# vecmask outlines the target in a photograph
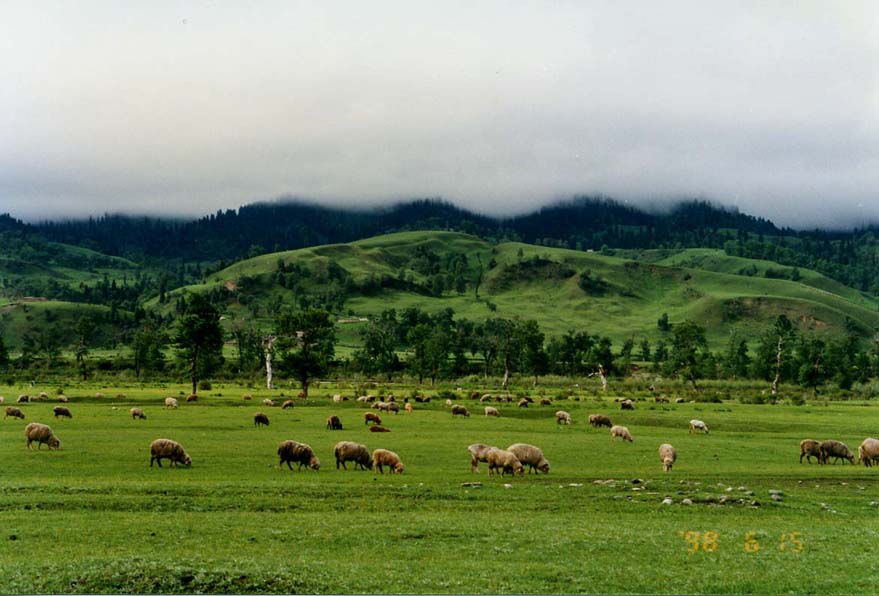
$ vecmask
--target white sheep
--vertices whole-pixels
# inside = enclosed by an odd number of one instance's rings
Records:
[[[172,397],[166,397],[164,401],[165,407],[166,408],[176,409],[179,405],[177,399]]]
[[[866,438],[859,447],[858,450],[859,461],[866,467],[871,467],[873,463],[879,461],[879,440],[872,438]]]
[[[484,409],[485,413],[485,416],[496,417],[500,417],[500,414],[497,408],[490,406],[486,406]]]
[[[676,450],[672,445],[666,443],[659,445],[658,454],[663,466],[664,472],[669,472],[676,460],[677,455]]]
[[[539,447],[530,444],[516,443],[508,447],[507,450],[515,455],[522,464],[529,466],[529,473],[539,471],[544,473],[548,473],[550,469],[550,464]]]
[[[698,420],[694,419],[689,421],[689,428],[688,432],[691,433],[701,431],[708,435],[709,430],[705,422]]]
[[[478,462],[487,462],[488,452],[492,449],[496,449],[496,447],[490,446],[485,444],[477,443],[466,447],[471,456],[471,472],[478,472]]]
[[[633,442],[632,436],[627,427],[615,425],[611,429],[610,433],[612,441],[618,437],[625,441]]]
[[[569,412],[563,411],[556,411],[555,416],[557,424],[564,424],[568,425],[572,424],[572,418]]]
[[[487,458],[489,476],[493,476],[496,471],[500,468],[502,476],[508,473],[521,476],[525,473],[523,465],[513,452],[503,450],[496,448],[492,448],[488,451]]]

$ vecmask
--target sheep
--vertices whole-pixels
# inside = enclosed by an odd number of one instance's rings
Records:
[[[633,442],[633,439],[627,427],[616,425],[612,427],[610,432],[612,442],[615,438],[620,437],[624,442],[626,441]]]
[[[511,452],[492,447],[487,454],[487,459],[489,476],[494,476],[495,472],[500,468],[502,476],[508,473],[521,476],[524,475],[524,466],[515,455]]]
[[[371,422],[378,425],[382,425],[382,420],[378,415],[371,412],[364,412],[364,421],[365,425],[369,425],[370,421]]]
[[[5,413],[4,420],[10,416],[16,418],[25,419],[24,413],[18,407],[7,406],[5,409]]]
[[[606,416],[598,414],[593,414],[588,417],[589,424],[595,428],[604,427],[610,428],[612,425],[611,420]]]
[[[451,413],[453,417],[458,416],[470,417],[469,410],[465,406],[459,405],[454,405],[451,409]]]
[[[26,448],[31,449],[32,442],[36,441],[40,450],[43,443],[47,444],[49,449],[60,449],[60,440],[54,434],[50,427],[41,423],[32,422],[27,425],[25,429],[25,434],[27,441]]]
[[[191,394],[186,398],[186,403],[196,402],[198,399],[198,395],[196,394]]]
[[[334,403],[341,403],[343,400],[342,396],[339,394],[335,394],[332,399]]]
[[[492,398],[493,397],[489,394],[484,394],[479,398],[480,403],[490,402]]]
[[[47,393],[44,391],[43,391],[39,393],[39,396],[40,400],[47,400],[49,397],[48,393]]]
[[[21,394],[23,395],[19,395],[17,399],[17,403],[21,404],[22,403],[28,403],[30,400],[29,396],[25,394]]]
[[[178,442],[168,439],[156,439],[151,443],[150,448],[151,457],[150,464],[152,468],[154,460],[158,465],[158,467],[162,468],[161,459],[169,459],[172,467],[177,467],[178,462],[186,466],[190,466],[192,462],[191,458]]]
[[[133,419],[141,419],[145,420],[146,418],[144,411],[140,408],[136,407],[130,408],[130,413]]]
[[[552,400],[548,398],[542,398],[540,401],[540,405],[543,406],[548,406],[553,404]]]
[[[102,399],[105,397],[103,393],[99,392],[96,392],[95,394],[95,398],[98,399]]]
[[[327,418],[326,425],[327,430],[343,430],[342,424],[339,417],[336,415],[332,415]]]
[[[689,428],[688,433],[694,433],[692,432],[702,431],[706,434],[709,434],[709,430],[706,424],[700,420],[694,419],[689,421]]]
[[[871,467],[874,461],[879,462],[879,440],[871,438],[866,438],[859,447],[858,450],[859,461],[866,467]]]
[[[675,403],[678,404],[684,403],[687,401],[683,398],[680,397],[675,399]]]
[[[658,450],[658,454],[663,466],[663,471],[667,472],[671,471],[672,467],[676,460],[677,454],[676,450],[671,444],[664,443],[659,446]]]
[[[53,413],[55,418],[64,417],[72,419],[72,414],[68,408],[63,406],[57,406],[53,408]]]
[[[357,397],[356,400],[359,403],[367,403],[367,396],[359,396],[361,397]]]
[[[821,448],[821,444],[819,441],[812,439],[805,439],[800,442],[800,455],[799,460],[801,464],[804,456],[806,457],[808,463],[811,464],[811,457],[815,456],[819,463],[824,463]]]
[[[285,440],[280,443],[277,450],[279,458],[279,470],[282,470],[282,464],[286,463],[292,472],[292,463],[297,463],[299,471],[305,465],[307,469],[318,471],[320,467],[320,462],[313,450],[309,445],[290,440]]]
[[[500,417],[500,414],[497,408],[491,406],[487,406],[484,408],[485,416],[497,417]]]
[[[414,408],[413,408],[412,404],[407,402],[404,406],[404,410],[408,413],[412,413]]]
[[[424,397],[418,396],[416,396],[415,399],[416,403],[429,403],[432,399],[428,396]]]
[[[405,467],[396,453],[385,449],[375,449],[372,454],[372,456],[374,467],[374,472],[376,471],[383,474],[383,466],[387,466],[391,474],[396,473],[401,475],[404,471]]]
[[[291,400],[287,400],[282,403],[281,410],[289,409],[294,407],[294,402]]]
[[[387,408],[389,413],[392,412],[396,415],[399,411],[400,410],[399,405],[395,402],[391,402],[387,404],[388,408]]]
[[[174,409],[178,408],[178,400],[172,397],[166,397],[164,401],[165,407],[165,408],[169,408]]]
[[[384,411],[390,413],[390,408],[391,404],[383,401],[373,404],[373,408],[377,409],[380,412]]]
[[[244,401],[248,401],[252,400],[252,395],[250,394],[245,394],[241,397]]]
[[[261,412],[254,413],[254,426],[258,427],[262,425],[268,426],[270,423],[268,417],[265,413]]]
[[[478,462],[488,462],[487,458],[489,450],[498,448],[480,443],[475,444],[466,447],[471,456],[471,461],[470,468],[471,472],[478,472]]]
[[[548,473],[550,469],[550,464],[544,455],[541,449],[533,445],[520,443],[508,446],[507,451],[512,452],[523,465],[527,464],[529,467],[529,473],[535,473],[539,471],[544,473]]]
[[[348,470],[344,462],[351,461],[355,462],[355,470],[358,466],[364,470],[373,468],[373,461],[369,451],[365,445],[347,441],[338,442],[334,447],[334,454],[336,462],[336,468],[339,469],[340,465],[343,469]]]
[[[561,424],[572,425],[572,418],[569,412],[563,411],[556,411],[555,416],[557,424]]]
[[[854,455],[847,446],[846,444],[839,441],[831,440],[827,440],[821,443],[821,452],[824,463],[829,463],[829,458],[834,456],[834,464],[840,459],[848,460],[852,464],[854,464]]]
[[[370,409],[373,409],[381,411],[385,406],[385,403],[382,401],[378,401],[380,402],[375,402],[370,405]]]
[[[527,408],[529,404],[528,400],[524,398],[523,398],[518,401],[517,406],[521,408]]]
[[[453,403],[451,399],[446,399],[445,402],[446,407],[452,407],[453,405]]]
[[[370,432],[392,432],[387,428],[383,426],[377,424],[369,427],[368,427]]]
[[[63,395],[59,395],[58,398],[57,398],[60,403],[68,403],[69,401],[67,397]],[[0,400],[0,403],[2,403],[2,400]]]
[[[263,400],[263,405],[264,405],[268,407],[274,407],[275,404],[274,404],[273,400],[267,398]]]
[[[625,399],[627,400],[622,400],[620,403],[621,407],[621,410],[634,410],[634,402],[629,399]]]

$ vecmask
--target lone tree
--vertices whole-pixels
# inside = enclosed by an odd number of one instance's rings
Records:
[[[281,355],[279,365],[282,371],[295,377],[300,382],[303,394],[307,397],[311,380],[327,371],[334,355],[335,337],[335,327],[330,315],[327,311],[316,309],[309,309],[304,311],[283,313],[277,320],[276,349]]]
[[[776,341],[775,360],[775,372],[773,380],[770,387],[772,396],[776,396],[778,392],[778,388],[786,358],[788,357],[791,351],[787,344],[792,343],[796,336],[796,332],[791,321],[783,313],[776,318],[773,330]]]
[[[174,344],[177,350],[177,358],[187,366],[192,385],[192,393],[196,394],[199,380],[215,371],[223,362],[222,349],[223,345],[222,330],[219,323],[219,312],[204,296],[194,294],[185,306],[178,323],[177,334],[174,339]]]
[[[707,352],[708,346],[704,328],[691,321],[686,321],[673,327],[674,336],[671,354],[671,365],[674,372],[681,375],[685,380],[692,383],[694,390],[697,389],[697,379],[701,377],[700,351]]]

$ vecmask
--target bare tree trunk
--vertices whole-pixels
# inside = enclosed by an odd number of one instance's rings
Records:
[[[509,372],[510,374],[509,365],[509,361],[505,358],[504,365],[504,375],[502,383],[502,388],[505,389],[508,387],[509,381]]]
[[[602,385],[602,389],[605,393],[608,387],[608,383],[607,374],[603,366],[604,365],[598,365],[598,372],[601,379]]]
[[[776,362],[776,370],[774,378],[771,385],[771,395],[776,396],[778,392],[778,386],[780,379],[780,374],[782,362],[782,355],[783,339],[779,337],[777,345]]]
[[[267,389],[274,389],[273,380],[273,371],[272,362],[274,350],[274,345],[277,338],[274,336],[268,336],[265,340],[265,355],[266,369]]]

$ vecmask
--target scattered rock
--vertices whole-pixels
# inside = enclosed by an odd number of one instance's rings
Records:
[[[471,487],[478,488],[482,486],[482,482],[465,482],[460,485],[463,487]]]
[[[502,486],[507,489],[511,489],[513,486],[512,484],[506,483]]]
[[[874,507],[879,507],[879,501],[871,501],[869,504],[869,506]],[[12,537],[9,538],[12,539]]]
[[[733,487],[727,487],[726,490],[726,492],[732,492],[734,490]]]
[[[663,505],[670,505],[674,503],[673,499],[669,498],[665,498],[662,502]]]
[[[569,483],[568,487],[581,487],[584,485],[581,483]]]
[[[686,498],[681,501],[682,506],[683,505],[692,505],[693,503],[692,499]]]
[[[777,494],[773,494],[772,493],[771,498],[773,501],[783,501],[783,497],[781,495]]]
[[[743,492],[747,491],[748,490],[747,487],[743,486],[739,486],[737,489],[738,491]]]
[[[636,478],[634,479],[632,479],[631,482],[633,484],[639,484],[643,483],[643,480]]]
[[[753,496],[755,495],[754,491],[749,490],[745,492],[746,497],[747,496]]]
[[[727,496],[723,496],[718,500],[719,504],[723,505],[727,503],[728,502],[728,498]]]
[[[761,505],[761,503],[759,501],[755,500],[750,502],[751,506],[756,507],[760,507]]]
[[[771,489],[767,492],[771,495],[776,495],[783,496],[784,494],[785,493],[781,490],[775,489]]]

